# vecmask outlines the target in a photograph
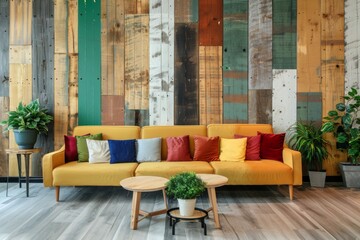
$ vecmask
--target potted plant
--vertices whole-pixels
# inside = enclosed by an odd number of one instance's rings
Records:
[[[1,122],[1,125],[6,126],[5,131],[13,130],[15,138],[15,141],[20,149],[32,149],[36,143],[37,137],[39,133],[47,133],[48,129],[47,125],[53,120],[53,117],[47,113],[47,109],[41,108],[40,103],[38,99],[35,100],[26,105],[20,102],[16,110],[8,112],[8,119]]]
[[[326,174],[326,170],[323,169],[323,161],[328,158],[328,154],[327,145],[329,145],[328,141],[323,138],[323,132],[321,131],[321,127],[317,127],[312,123],[308,124],[297,122],[292,127],[294,133],[289,140],[292,144],[293,148],[301,153],[303,163],[307,166],[310,180],[310,185],[313,187],[324,187],[325,183]]]
[[[166,192],[168,196],[178,199],[179,205],[180,215],[185,216],[191,216],[193,213],[195,208],[196,198],[202,194],[205,190],[205,183],[193,172],[184,172],[173,176],[170,179],[166,184]]]
[[[346,187],[360,187],[360,133],[360,96],[358,90],[354,88],[351,88],[347,95],[343,96],[344,102],[337,103],[335,109],[328,112],[328,116],[324,117],[325,121],[322,128],[322,132],[332,132],[336,139],[336,148],[347,152],[348,162],[341,162],[339,166]]]

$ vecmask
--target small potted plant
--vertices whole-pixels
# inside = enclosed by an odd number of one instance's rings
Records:
[[[307,124],[301,122],[297,122],[297,123],[291,127],[294,128],[294,133],[288,142],[292,142],[292,147],[297,151],[301,152],[303,163],[307,166],[310,180],[310,185],[313,187],[324,187],[325,184],[326,172],[323,168],[323,161],[327,158],[329,154],[327,149],[328,141],[323,138],[323,132],[321,131],[321,127],[316,127],[313,123]]]
[[[5,131],[13,130],[15,138],[15,141],[20,149],[32,149],[36,143],[37,137],[39,133],[47,133],[48,129],[47,125],[53,120],[53,117],[47,113],[47,109],[41,108],[40,103],[38,99],[37,99],[26,105],[20,102],[16,110],[8,112],[8,119],[1,122],[1,125],[6,126]]]
[[[185,216],[191,216],[193,213],[195,208],[196,198],[200,196],[205,190],[205,183],[193,172],[183,172],[171,177],[169,181],[166,184],[166,192],[168,196],[178,199],[179,205],[180,215]]]
[[[336,139],[336,148],[347,152],[348,158],[348,162],[341,162],[339,166],[344,182],[347,187],[360,187],[360,111],[360,96],[358,90],[354,88],[351,88],[347,95],[343,96],[344,102],[336,103],[336,109],[329,111],[327,117],[324,117],[325,121],[322,128],[322,132],[332,132]]]

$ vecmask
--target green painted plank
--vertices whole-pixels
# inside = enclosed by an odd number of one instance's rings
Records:
[[[298,93],[297,94],[297,120],[300,121],[308,123],[312,122],[317,125],[321,125],[322,121],[322,93],[320,92],[300,92]]]
[[[272,49],[273,61],[273,69],[296,69],[296,57],[297,37],[296,33],[297,29],[296,23],[297,19],[296,15],[297,13],[297,4],[296,0],[273,0],[273,45]]]
[[[191,0],[191,8],[192,10],[191,21],[195,23],[195,22],[197,23],[199,19],[199,4],[198,0]]]
[[[100,1],[78,1],[78,36],[79,65],[78,68],[79,73],[78,94],[78,121],[79,125],[101,125],[101,30],[100,7]]]
[[[224,8],[223,53],[223,119],[224,123],[246,123],[248,119],[248,56],[248,0],[224,0],[223,4]]]

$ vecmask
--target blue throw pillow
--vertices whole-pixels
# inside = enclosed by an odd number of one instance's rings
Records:
[[[110,152],[110,164],[116,163],[135,162],[136,162],[135,140],[108,140]]]

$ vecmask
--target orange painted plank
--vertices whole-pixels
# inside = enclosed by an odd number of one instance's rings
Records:
[[[223,0],[199,0],[199,46],[222,46],[223,44]]]
[[[297,2],[297,52],[297,92],[321,92],[321,63],[320,38],[322,26],[321,25],[321,9],[320,0],[302,0]]]

